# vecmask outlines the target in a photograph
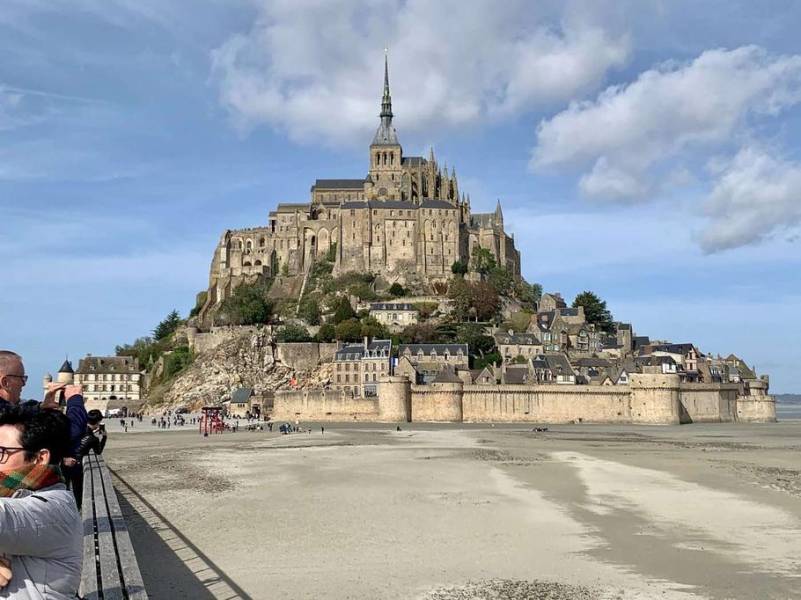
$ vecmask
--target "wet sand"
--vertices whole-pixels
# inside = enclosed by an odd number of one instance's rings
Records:
[[[112,434],[106,452],[129,524],[146,585],[153,598],[240,598],[477,600],[514,598],[715,599],[801,599],[801,421],[767,425],[696,425],[670,427],[554,426],[541,434],[521,426],[405,425],[400,433],[386,425],[326,424],[324,437],[316,425],[313,434],[241,433],[202,438],[192,431]]]

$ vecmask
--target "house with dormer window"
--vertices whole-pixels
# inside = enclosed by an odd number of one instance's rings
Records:
[[[432,383],[443,369],[447,366],[455,373],[469,369],[469,354],[467,344],[401,344],[398,350],[398,361],[394,374],[405,376],[414,383],[426,384]]]

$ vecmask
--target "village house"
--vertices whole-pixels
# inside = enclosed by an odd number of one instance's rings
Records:
[[[451,368],[456,372],[469,370],[469,356],[467,344],[401,344],[398,351],[398,361],[394,370],[395,375],[405,376],[414,383],[432,383],[439,373],[447,366]]]
[[[544,351],[542,343],[536,335],[531,333],[515,333],[510,331],[506,333],[495,333],[494,338],[498,351],[506,362],[513,362],[518,356],[527,359],[542,353]]]
[[[87,356],[79,361],[78,369],[73,372],[71,363],[67,360],[61,367],[58,377],[59,381],[83,386],[85,405],[88,410],[97,409],[104,411],[110,408],[119,408],[138,409],[141,402],[141,393],[142,375],[137,358],[128,356]],[[49,373],[45,378],[45,387],[52,379]]]
[[[369,309],[369,314],[386,327],[390,332],[395,333],[402,331],[406,327],[418,322],[418,311],[412,303],[371,303]]]
[[[347,395],[371,397],[376,395],[378,382],[384,377],[391,374],[391,340],[377,340],[369,341],[366,337],[361,344],[347,344],[335,352],[332,388],[344,391]]]

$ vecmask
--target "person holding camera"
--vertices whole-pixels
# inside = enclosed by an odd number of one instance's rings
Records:
[[[102,454],[104,448],[107,440],[107,435],[105,427],[102,423],[103,415],[101,411],[94,409],[87,412],[87,426],[83,436],[81,437],[75,458],[76,462],[68,473],[70,483],[76,502],[77,507],[80,511],[82,504],[83,480],[83,471],[82,462],[84,457],[88,455],[89,451],[93,451],[97,454]]]

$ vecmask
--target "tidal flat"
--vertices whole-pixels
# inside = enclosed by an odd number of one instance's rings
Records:
[[[265,431],[201,437],[195,431],[112,433],[106,453],[148,591],[155,598],[243,598],[464,600],[505,599],[801,599],[801,420],[772,424],[712,424],[659,427],[580,425],[552,426],[542,433],[520,425],[428,425],[343,424],[309,425],[312,433],[279,434]]]

